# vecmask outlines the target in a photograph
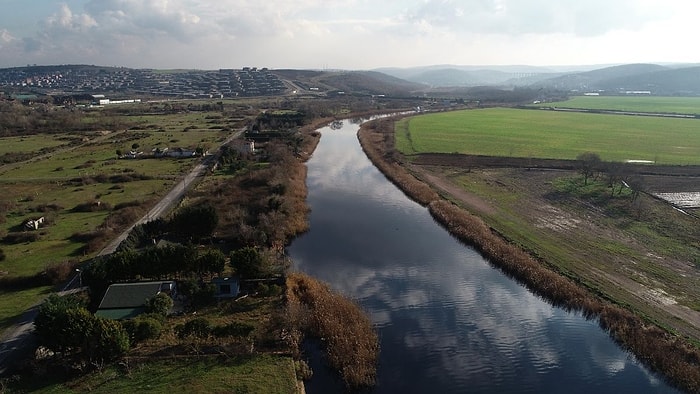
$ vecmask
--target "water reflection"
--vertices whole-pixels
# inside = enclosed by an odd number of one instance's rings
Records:
[[[309,164],[308,176],[311,231],[295,241],[288,250],[297,268],[330,283],[335,289],[360,301],[378,327],[381,343],[377,393],[414,392],[587,392],[674,392],[621,350],[592,322],[549,305],[491,267],[474,251],[458,242],[432,220],[426,209],[410,201],[373,167],[359,147],[356,136],[357,124],[347,121],[337,131],[326,128],[320,144]],[[337,391],[341,387],[328,387],[333,380],[320,378],[307,384],[307,391],[321,393]]]

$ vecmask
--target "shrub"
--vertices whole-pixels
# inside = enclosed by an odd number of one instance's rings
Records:
[[[119,203],[114,206],[114,210],[118,210],[129,207],[137,207],[141,206],[141,202],[137,200],[132,200],[134,201],[131,201]]]
[[[16,244],[33,242],[38,241],[40,237],[38,233],[34,232],[12,232],[3,237],[3,242],[7,244]]]
[[[249,324],[243,323],[233,322],[223,326],[217,326],[212,329],[212,334],[217,337],[246,337],[256,328]]]
[[[146,303],[146,310],[148,313],[152,313],[164,316],[167,316],[174,304],[174,302],[170,296],[164,293],[159,293],[153,297],[149,298]]]
[[[134,319],[123,321],[122,325],[128,334],[130,339],[135,343],[158,338],[161,334],[163,329],[163,324],[155,318],[142,315]]]
[[[106,211],[111,210],[111,205],[107,203],[104,203],[100,201],[91,201],[82,203],[75,206],[72,210],[74,212],[89,212]]]
[[[79,264],[75,261],[62,261],[64,262],[51,263],[47,266],[44,272],[50,283],[55,284],[61,283],[66,281],[69,277],[75,273],[75,269]]]
[[[189,321],[183,325],[179,325],[176,327],[176,331],[178,338],[183,339],[188,337],[205,338],[209,337],[212,331],[211,323],[205,318],[199,317]]]

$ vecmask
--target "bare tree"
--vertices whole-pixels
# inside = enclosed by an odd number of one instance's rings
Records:
[[[596,171],[600,168],[601,162],[600,156],[596,153],[590,152],[585,152],[577,156],[577,160],[579,161],[579,169],[580,173],[584,176],[584,185],[586,185],[589,178],[595,175]]]

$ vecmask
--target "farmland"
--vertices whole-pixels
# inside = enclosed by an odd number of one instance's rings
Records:
[[[526,158],[574,159],[583,152],[596,152],[605,161],[649,160],[658,164],[685,165],[700,165],[700,121],[693,119],[679,119],[546,111],[500,108],[491,109],[459,111],[432,114],[404,119],[397,124],[396,144],[399,151],[407,155],[431,152]]]
[[[131,224],[171,188],[183,173],[195,165],[198,159],[152,158],[152,149],[181,148],[206,150],[213,148],[235,128],[240,128],[240,120],[222,116],[221,111],[172,111],[158,104],[142,104],[118,111],[131,111],[135,114],[110,114],[109,110],[88,110],[80,113],[79,121],[73,123],[80,129],[49,130],[39,133],[28,132],[2,137],[0,145],[0,187],[3,191],[0,201],[0,247],[4,256],[0,269],[0,277],[8,283],[26,283],[22,285],[3,285],[0,292],[6,301],[0,309],[0,330],[8,327],[16,317],[51,290],[51,284],[36,279],[50,267],[74,265],[94,255],[114,232]],[[48,224],[29,234],[22,226],[26,220],[44,216]],[[127,152],[132,150],[144,153],[137,159],[119,159],[116,151]]]
[[[555,107],[580,109],[621,111],[652,113],[677,114],[700,114],[700,97],[660,97],[638,96],[576,96],[566,101],[549,103],[542,103],[535,105],[539,107]]]

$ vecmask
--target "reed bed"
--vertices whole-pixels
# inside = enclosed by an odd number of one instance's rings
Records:
[[[700,392],[700,349],[688,341],[670,333],[621,306],[600,298],[591,291],[554,271],[519,247],[509,242],[492,229],[480,218],[444,199],[431,189],[432,193],[425,192],[426,184],[413,176],[401,165],[393,146],[393,139],[386,135],[393,132],[393,119],[388,122],[381,121],[364,125],[357,135],[367,155],[377,168],[411,198],[428,207],[432,216],[452,234],[462,241],[474,247],[493,265],[524,285],[534,293],[556,306],[580,313],[588,319],[597,319],[601,328],[607,332],[616,343],[633,354],[650,369],[663,375],[670,384],[689,392]]]
[[[407,172],[398,159],[398,152],[395,151],[394,146],[393,118],[383,118],[364,124],[358,133],[358,137],[362,148],[367,156],[380,171],[393,183],[402,190],[414,200],[424,206],[427,206],[431,202],[439,199],[439,195],[431,187],[415,178],[414,176]]]
[[[287,289],[286,293],[290,320],[295,329],[309,336],[320,338],[325,347],[327,361],[332,368],[336,369],[347,386],[353,389],[374,386],[376,378],[376,369],[379,351],[378,337],[369,319],[357,303],[332,291],[329,286],[307,275],[299,273],[293,273],[287,276]]]

